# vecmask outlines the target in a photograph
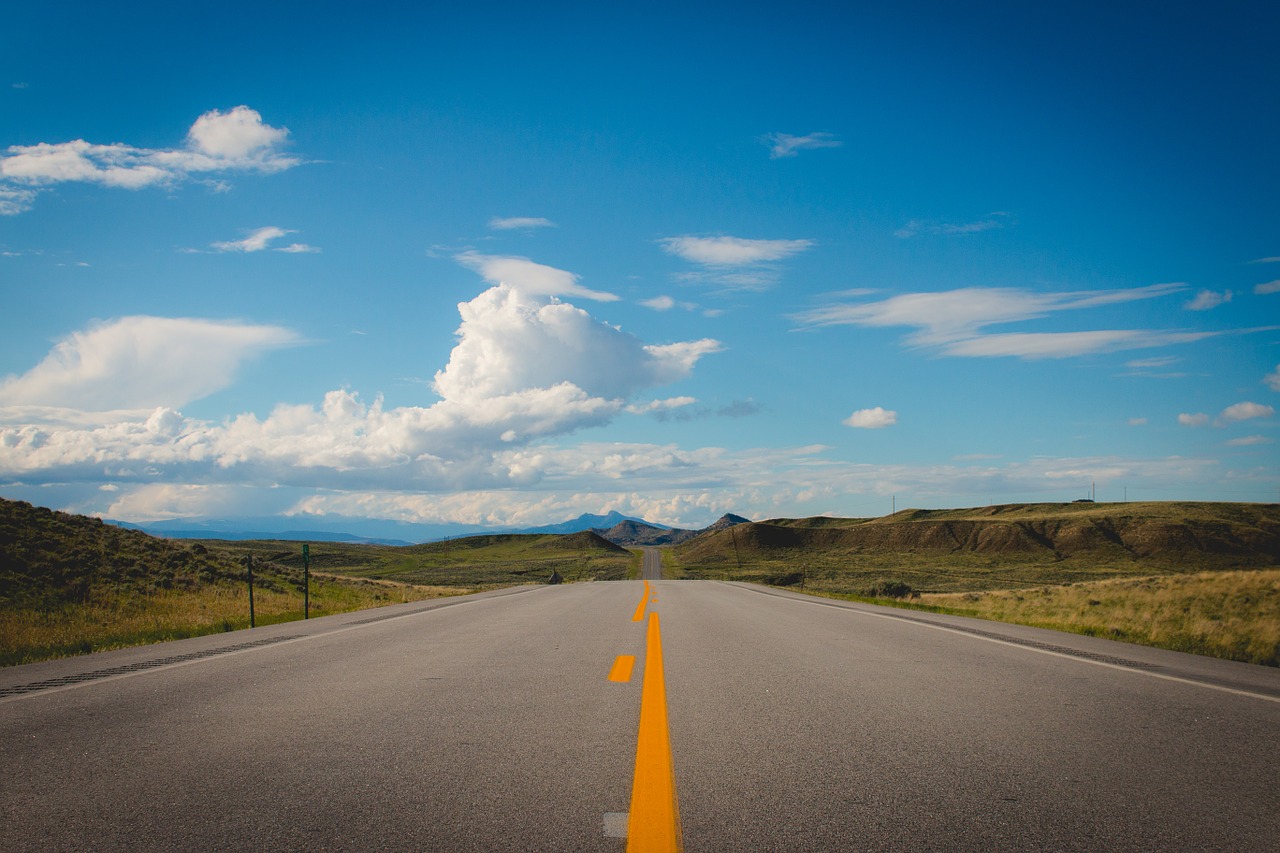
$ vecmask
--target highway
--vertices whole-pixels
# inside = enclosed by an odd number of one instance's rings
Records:
[[[742,584],[647,579],[660,568],[646,563],[644,581],[521,587],[0,670],[1,850],[223,850],[614,851],[631,850],[1275,850],[1280,825],[1280,671],[1033,629],[818,599]]]

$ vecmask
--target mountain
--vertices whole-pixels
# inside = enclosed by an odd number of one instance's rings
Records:
[[[655,547],[665,545],[676,545],[706,533],[722,530],[741,524],[750,524],[749,520],[733,514],[726,514],[711,525],[700,530],[693,530],[674,528],[663,528],[644,522],[629,520],[621,522],[608,529],[596,528],[596,532],[606,539],[622,546],[642,546]]]
[[[656,528],[665,529],[657,525],[653,525],[641,519],[625,516],[614,510],[605,515],[584,514],[575,519],[558,524],[548,525],[517,530],[511,532],[535,534],[560,534],[575,533],[591,530],[599,531],[626,522],[633,522]]]

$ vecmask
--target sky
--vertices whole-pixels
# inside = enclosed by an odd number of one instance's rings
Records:
[[[612,510],[666,524],[700,527],[729,511],[750,517],[879,516],[895,510],[1080,499],[1280,501],[1280,65],[1276,3],[1008,3],[692,4],[261,4],[108,6],[74,2],[9,9],[0,51],[0,496],[118,520],[285,515],[527,527]]]

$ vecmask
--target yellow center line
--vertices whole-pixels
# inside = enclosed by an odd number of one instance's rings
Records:
[[[675,783],[674,763],[670,743],[659,621],[658,613],[651,613],[647,624],[646,649],[636,758],[628,825],[628,853],[651,853],[659,851],[682,851],[682,837]]]
[[[620,655],[616,658],[608,677],[609,681],[614,682],[625,683],[630,681],[634,665],[637,657],[633,655]]]
[[[644,580],[644,594],[635,611],[632,621],[637,622],[643,621],[645,613],[645,609],[649,599],[650,593],[650,586],[648,580]]]

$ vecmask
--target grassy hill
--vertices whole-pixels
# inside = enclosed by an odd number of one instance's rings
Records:
[[[300,542],[269,541],[168,540],[106,524],[97,519],[57,512],[20,502],[0,499],[0,666],[92,651],[238,629],[249,625],[246,556],[254,556],[256,621],[258,625],[302,618],[303,559]],[[310,611],[317,616],[504,585],[548,581],[555,572],[568,581],[621,578],[635,572],[636,555],[589,532],[569,535],[503,535],[405,547],[336,543],[310,544]]]
[[[1079,582],[1115,577],[1280,566],[1280,504],[1173,503],[1031,504],[952,510],[907,510],[877,519],[780,519],[743,525],[701,536],[676,549],[674,562],[689,577],[730,577],[779,584],[800,584],[832,592],[868,593],[890,580],[917,591],[961,592]]]

